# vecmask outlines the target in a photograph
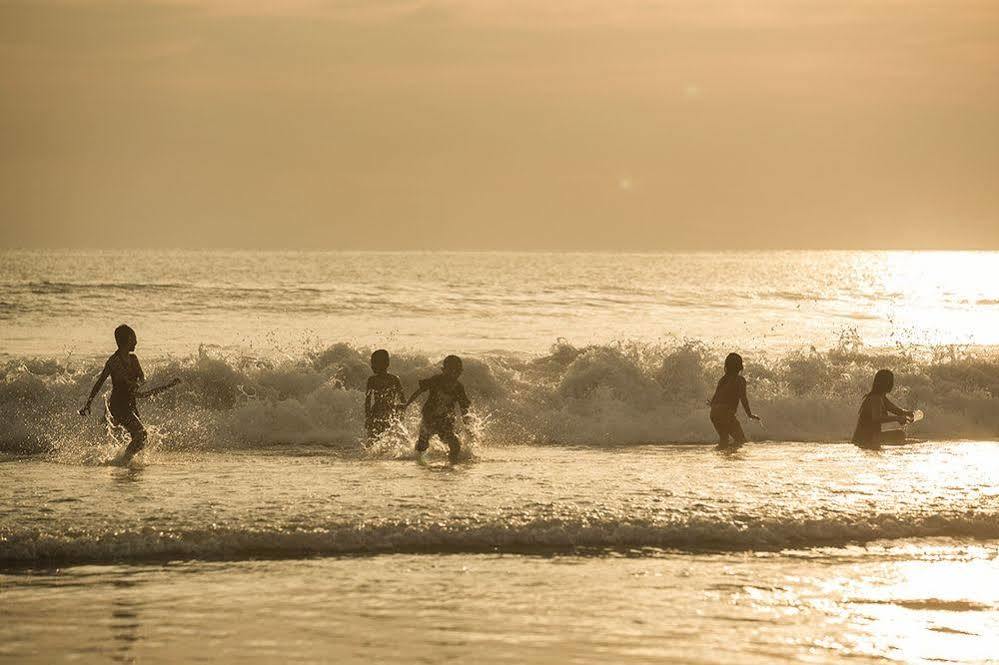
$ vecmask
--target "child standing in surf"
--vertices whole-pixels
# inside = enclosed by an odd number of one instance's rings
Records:
[[[904,430],[881,431],[884,423],[897,422],[903,426],[914,419],[914,412],[903,409],[895,405],[886,396],[894,388],[894,375],[890,370],[882,369],[876,372],[870,392],[865,396],[858,414],[858,419],[853,437],[853,443],[863,446],[878,446],[884,443],[902,443],[907,435]]]
[[[711,408],[710,419],[719,436],[719,446],[727,446],[731,437],[733,445],[739,446],[747,441],[740,423],[736,416],[740,402],[750,419],[760,421],[759,417],[753,414],[748,401],[746,379],[740,375],[744,367],[743,358],[737,353],[729,353],[724,362],[725,373],[718,383],[714,394],[709,403]]]
[[[114,335],[118,349],[109,357],[101,373],[97,379],[85,404],[79,411],[81,416],[89,415],[92,402],[109,376],[112,381],[112,390],[108,403],[110,415],[113,423],[126,429],[130,435],[130,442],[122,456],[128,460],[144,448],[147,434],[140,420],[135,399],[149,396],[179,383],[179,379],[175,379],[165,386],[140,393],[138,388],[146,380],[138,358],[134,353],[137,343],[136,333],[130,326],[123,324],[115,328]]]
[[[365,423],[369,442],[379,438],[397,419],[405,398],[400,380],[397,376],[388,372],[390,361],[389,353],[382,348],[372,353],[370,363],[373,373],[367,382],[365,400]]]
[[[428,379],[420,380],[419,387],[405,404],[406,408],[421,394],[425,392],[429,393],[422,409],[422,417],[419,435],[416,447],[418,463],[425,464],[425,457],[431,436],[437,435],[449,447],[449,461],[453,464],[457,463],[461,447],[461,443],[454,431],[455,423],[455,405],[459,407],[463,418],[467,416],[470,403],[464,388],[458,379],[462,372],[463,367],[461,359],[454,355],[449,355],[443,360],[442,373]]]

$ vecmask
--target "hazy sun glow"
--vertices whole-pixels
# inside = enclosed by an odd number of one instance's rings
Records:
[[[719,3],[696,1],[477,2],[372,0],[367,2],[185,0],[0,2],[0,124],[10,137],[0,154],[0,246],[215,248],[631,250],[813,248],[993,248],[998,246],[999,116],[999,3],[976,0],[834,0]]]

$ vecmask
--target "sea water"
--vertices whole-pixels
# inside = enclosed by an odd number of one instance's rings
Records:
[[[999,255],[985,253],[457,254],[7,252],[0,255],[0,609],[0,658],[14,663],[76,660],[259,662],[393,661],[568,662],[987,662],[999,648],[999,433]],[[408,392],[449,352],[465,357],[464,381],[476,409],[461,463],[447,468],[445,449],[435,442],[429,469],[413,464],[416,409],[384,440],[362,447],[362,404],[368,352],[384,345]],[[123,438],[100,418],[76,415],[122,321],[134,325],[150,386],[178,375],[183,385],[139,406],[151,434],[149,448],[127,467],[110,466]],[[896,402],[927,413],[911,430],[921,442],[876,452],[846,444],[858,406],[879,366],[897,371]],[[715,451],[705,405],[730,349],[744,353],[750,398],[768,426],[745,425],[752,442],[738,451]]]

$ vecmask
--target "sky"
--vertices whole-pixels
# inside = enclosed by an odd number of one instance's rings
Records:
[[[999,2],[992,0],[364,0],[0,0],[0,247],[571,250],[632,251],[791,248],[999,249]]]

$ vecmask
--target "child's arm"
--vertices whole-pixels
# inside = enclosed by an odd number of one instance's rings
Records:
[[[403,409],[407,408],[417,397],[428,389],[425,385],[421,385],[410,397],[403,405]]]
[[[467,395],[463,386],[459,389],[458,398],[458,404],[462,415],[466,415],[469,411],[471,403]]]
[[[745,380],[742,380],[740,384],[740,401],[748,417],[753,420],[760,420],[760,417],[752,413],[748,399]]]
[[[890,404],[887,399],[883,397],[879,409],[879,404],[875,397],[871,395],[869,408],[871,413],[871,422],[879,425],[884,423],[897,422],[903,425],[907,423],[907,417],[902,415],[896,415],[890,412],[888,404]]]
[[[372,392],[373,392],[371,384],[372,383],[371,378],[369,378],[366,385],[366,389],[364,407],[364,412],[366,421],[370,417],[372,397]]]
[[[167,390],[177,385],[182,381],[178,378],[175,378],[166,384],[158,387],[143,391],[138,391],[134,394],[136,398],[147,398]]]
[[[463,386],[459,384],[459,389],[457,395],[457,401],[459,409],[466,424],[470,423],[468,417],[471,403]]]
[[[884,399],[886,411],[890,414],[894,414],[896,416],[905,418],[905,422],[899,421],[902,424],[906,424],[913,416],[913,412],[908,410],[903,409],[897,406],[886,397]],[[889,422],[893,420],[897,420],[897,418],[890,418],[885,422]]]
[[[395,381],[393,400],[393,406],[395,407],[402,406],[405,402],[405,396],[403,388],[400,380],[396,376]]]
[[[82,416],[88,415],[90,412],[91,403],[98,393],[106,380],[110,374],[110,359],[109,359],[96,381],[85,404],[78,412]]]

